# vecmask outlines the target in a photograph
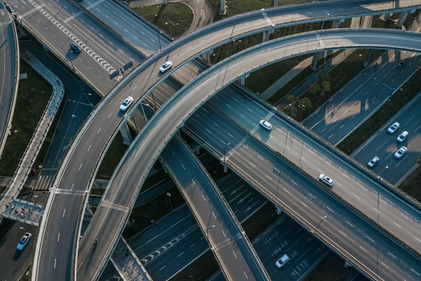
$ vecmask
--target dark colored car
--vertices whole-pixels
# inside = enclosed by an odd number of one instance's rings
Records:
[[[399,64],[398,64],[396,68],[398,69],[402,69],[406,64],[406,60],[401,60]]]
[[[70,44],[71,51],[72,49],[75,53],[79,54],[81,51],[79,47],[76,43],[72,42]]]

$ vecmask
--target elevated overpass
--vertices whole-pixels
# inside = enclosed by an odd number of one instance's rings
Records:
[[[16,28],[15,24],[11,17],[11,16],[2,3],[0,3],[0,29],[1,33],[0,42],[0,64],[2,67],[0,78],[0,86],[1,84],[0,93],[0,160],[10,130],[12,129],[12,120],[14,112],[18,88],[20,67],[19,47]]]
[[[81,186],[83,190],[86,186],[86,182],[87,182],[86,180],[85,183],[82,183]],[[105,132],[104,127],[99,127],[102,128],[101,135]],[[114,126],[112,123],[107,123],[107,125]],[[84,168],[87,163],[88,162],[84,162],[83,164]],[[95,157],[92,159],[96,160],[100,158]],[[321,21],[323,19],[321,18],[317,20]],[[85,148],[94,148],[89,146]],[[78,193],[78,195],[83,195],[80,193]],[[77,203],[75,206],[77,210]],[[140,85],[144,85],[144,83],[140,84],[139,82]],[[108,100],[104,102],[109,102],[109,100]],[[104,115],[105,119],[107,119],[106,115],[105,117]],[[95,144],[98,144],[98,142],[95,142]],[[72,186],[72,184],[71,184],[67,186]],[[140,89],[139,87],[138,91]],[[106,139],[108,138],[106,137],[105,137]],[[71,229],[71,228],[72,227],[68,228]],[[71,241],[70,245],[72,243]],[[219,36],[218,39],[219,41]],[[175,45],[177,44],[176,42]],[[110,118],[109,116],[108,118]],[[81,182],[83,182],[82,180]],[[70,221],[72,221],[71,219]],[[127,84],[126,85],[127,87]],[[60,179],[60,176],[59,177]]]
[[[150,121],[132,144],[130,149],[126,154],[123,163],[134,163],[123,168],[119,166],[114,175],[109,190],[118,190],[114,187],[124,186],[125,197],[129,198],[137,194],[150,168],[175,132],[180,128],[188,117],[192,114],[216,92],[237,80],[239,76],[249,71],[254,70],[256,61],[274,62],[299,54],[339,48],[357,48],[402,49],[420,52],[419,43],[421,39],[417,34],[406,32],[390,30],[333,30],[301,34],[269,42],[261,46],[243,52],[225,61],[202,74],[169,101]],[[358,258],[350,256],[349,260],[359,267],[366,274],[374,279],[383,278],[382,275],[393,276],[400,268],[379,272],[378,268],[370,268],[359,262]],[[417,258],[402,248],[398,247],[401,256],[416,272],[421,272],[417,267],[419,262]],[[114,208],[109,214],[113,221],[125,221],[129,214],[121,211],[119,216]],[[120,198],[117,205],[131,208],[129,200]],[[92,228],[98,233],[104,233],[108,226],[103,224],[96,228]],[[119,235],[117,232],[114,237],[107,238],[106,245],[112,245]],[[109,247],[103,256],[105,261],[112,251],[112,247]],[[117,108],[119,101],[111,98],[107,103],[112,104]],[[341,244],[329,243],[332,247],[341,249]],[[139,174],[139,181],[127,175]],[[122,92],[130,93],[132,89],[126,88]],[[92,244],[88,240],[84,239],[83,243]],[[209,94],[209,86],[214,93]],[[84,149],[82,141],[79,149]],[[120,232],[125,224],[120,224]],[[114,206],[113,200],[107,203]],[[156,71],[146,71],[146,73],[153,73]],[[102,215],[99,221],[104,220]],[[141,73],[136,79],[142,77]],[[395,43],[390,48],[391,42]],[[152,69],[158,66],[152,65]],[[399,272],[405,275],[409,273]],[[319,40],[323,42],[322,47]]]

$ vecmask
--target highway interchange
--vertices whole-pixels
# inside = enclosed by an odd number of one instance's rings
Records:
[[[149,122],[137,138],[132,145],[132,149],[127,153],[125,158],[117,169],[112,184],[108,190],[115,190],[119,193],[117,198],[114,194],[105,194],[103,201],[107,202],[105,208],[115,216],[123,218],[128,216],[121,210],[109,210],[108,206],[115,204],[119,206],[129,206],[129,199],[139,191],[128,192],[128,187],[140,187],[148,172],[149,167],[154,163],[165,143],[155,142],[159,139],[171,137],[177,130],[182,123],[185,115],[191,112],[190,106],[203,102],[203,98],[209,98],[205,89],[211,85],[212,89],[217,89],[224,86],[224,82],[219,80],[219,72],[223,71],[226,79],[225,83],[235,80],[239,72],[245,71],[257,61],[264,61],[274,57],[274,53],[280,51],[272,46],[278,44],[283,46],[288,45],[282,40],[278,41],[270,42],[265,45],[268,51],[261,53],[259,49],[251,51],[257,57],[256,61],[250,60],[244,60],[244,54],[232,58],[236,64],[230,63],[231,68],[224,65],[219,69],[215,69],[209,74],[194,82],[200,85],[200,87],[193,82],[186,87],[184,92],[188,92],[190,88],[195,89],[186,97],[183,95],[178,95],[168,102],[162,109],[169,108],[168,113],[162,110],[157,113]],[[303,46],[307,48],[313,44],[318,45],[318,40],[312,33],[304,35],[298,35],[293,38],[300,37]],[[329,48],[329,45],[338,46],[338,41],[336,35],[332,35],[333,40],[327,40],[328,34],[342,31],[331,31],[320,33],[326,47]],[[385,36],[376,35],[379,31],[369,30],[365,30],[367,37],[358,35],[359,45],[365,37],[368,45],[376,36],[383,37]],[[99,234],[105,231],[100,229],[107,226],[101,225],[102,217],[98,215],[98,221],[95,217],[89,226]],[[300,44],[294,39],[290,39],[294,41],[294,49],[288,48],[289,53],[300,52]],[[84,248],[84,241],[87,237],[82,240],[82,246],[79,251],[81,253],[89,251],[91,243],[86,243]],[[407,34],[401,35],[402,32],[388,31],[381,31],[386,33],[391,32],[387,37],[400,36],[408,36]],[[111,187],[114,184],[125,187],[124,194],[116,189]],[[134,173],[140,176],[140,180],[123,176]],[[146,145],[141,141],[145,138],[153,142]],[[344,37],[351,36],[352,31],[346,30]],[[320,218],[313,217],[313,227]],[[400,269],[394,268],[393,273],[386,270],[387,274],[392,274]],[[169,135],[165,136],[164,127],[169,130]],[[376,47],[383,40],[379,38],[376,42]],[[139,162],[135,159],[140,157],[144,160]],[[119,201],[108,201],[114,197]],[[92,234],[88,239],[92,239],[96,234]],[[115,107],[118,107],[118,101],[115,101]],[[404,41],[396,39],[396,43]],[[106,241],[107,246],[112,243]],[[77,149],[84,146],[82,143]],[[397,246],[396,252],[401,247]],[[355,33],[361,33],[361,31],[355,31]],[[137,165],[131,165],[131,163],[137,163]],[[110,237],[110,239],[116,239],[116,237]],[[111,248],[105,251],[111,252]],[[358,259],[354,263],[359,264]],[[411,266],[416,263],[410,262]],[[173,117],[178,115],[178,119]],[[104,213],[99,210],[99,214]],[[101,256],[105,256],[102,251]],[[412,259],[410,255],[407,259]],[[407,42],[412,40],[405,39]],[[365,244],[364,248],[369,247]],[[414,50],[418,48],[413,46]],[[377,269],[371,272],[377,272]],[[94,225],[99,222],[98,226]],[[347,257],[352,260],[351,256]],[[387,42],[383,44],[391,44]],[[235,76],[230,78],[232,74]]]
[[[117,107],[119,106],[115,105],[119,103],[119,100],[115,99],[114,99],[114,108],[110,109],[112,110],[107,113],[110,114],[115,114],[115,109],[119,108]],[[91,151],[89,150],[94,148],[90,146],[86,146],[85,149],[90,152]],[[93,136],[92,140],[96,139],[101,138],[101,136]],[[81,185],[81,186],[83,190],[86,186],[86,183]],[[70,188],[73,188],[74,185],[68,184],[70,185],[66,185]],[[113,126],[109,126],[111,127],[110,131],[111,131],[115,128]],[[151,72],[149,73],[153,73],[156,72],[156,69],[157,68]],[[107,126],[101,126],[97,128],[104,128]],[[96,158],[95,158],[90,162],[95,162],[96,160]],[[126,208],[122,210],[125,212],[127,212]],[[56,197],[62,196],[57,194]],[[101,133],[99,132],[101,131],[97,131],[97,134]],[[102,148],[97,148],[97,150],[100,150]],[[76,210],[80,207],[76,206]],[[160,64],[161,63],[157,63],[158,67]],[[110,115],[108,115],[108,118],[112,116]],[[79,171],[81,169],[80,165],[79,167]],[[83,163],[84,166],[87,163]],[[78,194],[82,195],[82,193],[78,193]],[[89,144],[90,144],[93,142],[91,141]],[[324,40],[325,44],[327,43]],[[64,194],[63,197],[66,197]],[[88,168],[88,172],[90,171]],[[57,192],[60,193],[60,191]],[[76,168],[75,170],[77,170]],[[82,180],[81,182],[83,182]],[[65,191],[64,193],[66,193]],[[68,195],[67,197],[69,197]],[[74,224],[73,226],[75,226]],[[71,229],[70,227],[69,229]]]

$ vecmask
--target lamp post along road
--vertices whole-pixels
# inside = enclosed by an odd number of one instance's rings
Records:
[[[313,234],[315,234],[322,222],[326,220],[327,216],[324,216],[320,222],[319,222],[317,226],[313,232]]]

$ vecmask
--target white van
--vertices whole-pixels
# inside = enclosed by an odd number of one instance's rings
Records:
[[[289,257],[287,254],[284,254],[281,258],[276,261],[276,263],[275,263],[278,268],[280,268],[289,261],[290,258]]]

